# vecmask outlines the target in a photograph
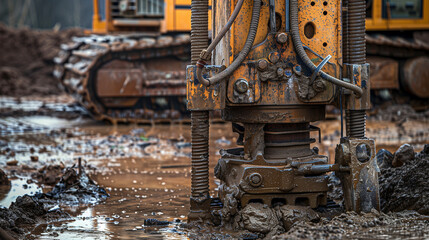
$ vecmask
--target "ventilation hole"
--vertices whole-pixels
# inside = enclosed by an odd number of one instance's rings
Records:
[[[314,6],[315,4],[315,2],[313,0],[311,3],[311,6]]]
[[[327,45],[326,41],[325,43],[324,41],[323,46],[326,47]]]
[[[305,35],[307,39],[312,39],[314,37],[315,33],[315,27],[313,23],[312,22],[308,22],[304,27],[304,35]]]
[[[296,197],[295,204],[295,205],[300,206],[307,206],[311,205],[309,203],[309,199],[306,197],[298,197],[297,199]]]
[[[324,6],[327,6],[328,4],[327,0],[326,2],[325,0],[323,3]]]
[[[327,15],[327,11],[325,11],[324,10],[323,15]]]

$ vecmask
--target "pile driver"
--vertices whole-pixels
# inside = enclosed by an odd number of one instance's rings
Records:
[[[187,68],[187,106],[191,113],[192,148],[191,205],[189,220],[206,219],[211,217],[216,200],[209,193],[209,111],[221,110],[223,120],[232,122],[232,130],[238,133],[237,144],[242,147],[220,150],[221,156],[214,170],[215,175],[220,181],[218,196],[222,203],[221,216],[226,219],[248,204],[258,202],[272,206],[276,204],[305,205],[314,208],[326,205],[328,186],[327,173],[335,172],[343,184],[345,209],[364,213],[380,207],[378,179],[378,169],[375,159],[375,141],[365,136],[366,110],[370,109],[370,90],[369,65],[366,61],[365,42],[365,0],[216,0],[212,1],[213,38],[209,46],[208,38],[209,0],[191,0],[191,64]],[[310,124],[325,119],[325,105],[334,103],[344,111],[346,131],[336,148],[335,163],[330,163],[328,157],[319,154],[317,149],[310,147],[316,140],[310,137],[310,132],[318,129]]]

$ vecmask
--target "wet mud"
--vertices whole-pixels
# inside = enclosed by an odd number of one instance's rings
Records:
[[[38,225],[49,222],[53,220],[57,221],[60,219],[70,218],[70,216],[66,213],[57,208],[47,209],[45,204],[42,203],[38,197],[34,196],[25,195],[17,198],[16,201],[11,204],[9,208],[0,208],[0,229],[2,229],[2,237],[7,238],[23,239],[28,232],[33,230]]]
[[[24,235],[13,235],[30,239],[135,239],[139,238],[208,239],[307,238],[375,238],[406,237],[423,238],[427,237],[428,220],[417,204],[392,208],[382,213],[359,214],[343,212],[341,183],[334,175],[329,175],[329,208],[319,209],[279,205],[272,208],[261,204],[249,205],[235,214],[230,223],[218,226],[213,224],[186,224],[189,209],[190,185],[190,126],[185,123],[173,123],[169,125],[127,125],[109,126],[86,119],[40,117],[35,115],[15,117],[21,124],[11,121],[4,124],[4,131],[0,133],[0,165],[12,184],[0,187],[0,205],[5,209],[9,209],[19,196],[46,196],[49,192],[68,193],[70,198],[62,202],[53,198],[42,203],[54,210],[59,210],[70,217],[55,217],[35,223],[30,223],[31,227],[24,228]],[[385,154],[378,158],[381,172],[390,172],[391,176],[385,175],[386,189],[393,187],[394,198],[385,202],[405,202],[419,194],[427,197],[427,188],[422,188],[422,192],[417,192],[412,186],[412,172],[420,171],[421,183],[428,182],[422,177],[426,165],[416,163],[421,157],[429,138],[429,123],[423,119],[407,119],[404,123],[374,120],[369,120],[367,135],[376,139],[377,149],[385,148]],[[219,181],[213,177],[213,170],[219,158],[219,149],[236,147],[237,136],[232,132],[230,124],[212,124],[210,131],[210,159],[211,195],[216,197]],[[321,154],[329,155],[332,162],[335,146],[341,136],[339,120],[316,123],[322,130],[322,142],[314,144]],[[82,182],[105,189],[108,197],[101,192],[100,201],[77,202]],[[394,154],[403,143],[409,143],[415,153],[412,161],[406,161],[407,154]],[[70,169],[81,157],[84,173],[94,182],[82,181],[78,185],[72,183],[80,177],[77,165]],[[62,187],[56,187],[60,181],[66,188],[76,192],[58,191]],[[395,156],[402,165],[395,168],[392,164]],[[312,137],[318,139],[317,133],[312,133]],[[87,201],[95,196],[86,196]],[[385,190],[386,195],[393,190]],[[43,100],[48,103],[56,100]]]
[[[372,213],[360,214],[353,212],[343,213],[331,219],[325,218],[321,218],[319,222],[312,222],[304,221],[296,222],[288,232],[274,237],[271,239],[426,239],[429,235],[428,220],[429,216],[423,216],[413,211],[405,211],[397,213],[386,214],[373,211]]]

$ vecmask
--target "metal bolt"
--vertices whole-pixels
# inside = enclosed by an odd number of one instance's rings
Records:
[[[284,44],[286,43],[288,39],[288,35],[284,33],[280,33],[278,34],[276,39],[279,44]]]
[[[248,82],[244,79],[238,79],[235,83],[235,90],[240,93],[246,93],[248,91],[249,87],[249,86]]]
[[[287,78],[290,78],[292,75],[292,71],[290,69],[286,69],[284,73]]]
[[[325,90],[326,88],[326,86],[324,80],[323,80],[319,78],[318,78],[314,81],[313,85],[313,89],[317,92],[321,92]]]
[[[284,69],[282,68],[278,68],[277,71],[277,76],[280,77],[284,76]]]
[[[262,183],[262,176],[258,173],[252,173],[249,177],[250,183],[253,187],[257,187],[261,185]]]
[[[269,60],[270,62],[275,64],[276,63],[277,63],[280,57],[279,53],[277,52],[271,52],[269,56]]]
[[[258,69],[262,71],[266,70],[266,69],[268,66],[268,62],[264,59],[258,61],[258,66],[257,64]]]
[[[302,74],[301,66],[299,65],[295,66],[293,68],[294,73],[298,75],[299,76],[303,75]]]

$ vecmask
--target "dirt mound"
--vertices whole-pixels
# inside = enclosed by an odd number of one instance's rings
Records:
[[[38,198],[29,195],[25,195],[17,198],[15,202],[11,204],[11,205],[8,209],[4,208],[0,208],[0,229],[5,230],[0,232],[0,239],[11,237],[20,238],[33,228],[40,224],[46,223],[54,219],[65,218],[69,217],[69,215],[59,210],[51,210],[45,209],[46,206],[40,202]]]
[[[424,150],[417,154],[407,161],[404,161],[402,166],[395,168],[388,164],[381,164],[381,175],[379,179],[380,187],[380,193],[382,210],[385,212],[393,211],[414,210],[422,214],[429,215],[429,176],[428,172],[429,166],[429,145],[425,145]],[[400,154],[399,150],[403,149],[402,147],[394,154],[396,155]]]
[[[82,35],[82,30],[76,29],[70,29],[57,32],[51,31],[38,31],[25,28],[21,29],[16,29],[10,28],[2,24],[0,24],[0,95],[13,96],[44,95],[53,94],[57,94],[61,92],[58,86],[58,80],[55,79],[52,74],[54,67],[53,59],[58,53],[60,49],[60,44],[70,41],[71,37]]]
[[[66,169],[64,174],[59,181],[50,192],[42,195],[42,198],[48,199],[48,201],[53,200],[58,200],[65,204],[71,205],[86,204],[94,204],[104,200],[109,197],[109,195],[104,188],[98,186],[93,180],[88,177],[83,169],[77,171],[72,167]]]

